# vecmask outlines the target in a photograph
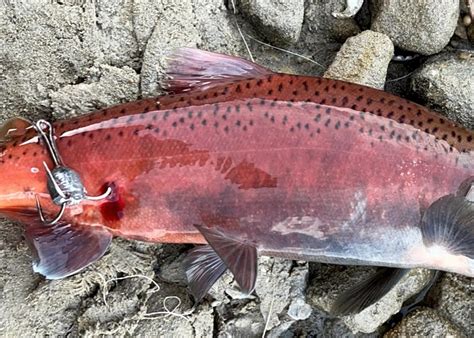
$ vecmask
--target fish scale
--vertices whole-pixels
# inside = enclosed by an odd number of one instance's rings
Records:
[[[190,254],[188,276],[193,293],[200,300],[216,276],[229,268],[245,291],[250,291],[256,275],[256,254],[260,254],[328,263],[373,265],[400,269],[423,267],[474,275],[472,232],[463,233],[463,227],[472,228],[472,206],[456,191],[474,176],[472,131],[464,129],[416,104],[372,88],[330,79],[273,73],[243,60],[194,50],[176,59],[181,62],[170,66],[169,94],[103,109],[91,114],[54,124],[57,146],[64,162],[80,174],[89,195],[98,197],[109,187],[113,193],[102,201],[83,201],[79,206],[68,208],[60,225],[47,231],[38,224],[32,191],[40,196],[45,213],[55,215],[58,209],[48,198],[43,160],[51,167],[52,163],[35,131],[29,130],[5,144],[0,167],[0,212],[26,224],[27,236],[41,256],[35,270],[53,278],[71,274],[99,257],[112,235],[152,242],[210,244],[211,248],[198,249]],[[59,259],[45,243],[58,245],[60,251],[74,244],[85,246],[83,261]],[[69,224],[78,235],[66,241],[50,240],[63,235],[61,224]],[[230,74],[213,74],[207,67],[214,62],[224,62]],[[388,273],[389,286],[404,273]],[[203,255],[217,266],[208,267]],[[457,230],[437,229],[457,225]],[[459,208],[459,212],[438,211]],[[433,243],[442,249],[431,250]]]

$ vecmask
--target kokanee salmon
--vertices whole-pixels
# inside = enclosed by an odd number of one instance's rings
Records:
[[[56,222],[50,224],[40,217],[36,200],[40,200],[42,212],[50,218],[58,213],[59,206],[52,202],[47,168],[57,167],[38,129],[21,120],[9,121],[3,129],[4,138],[0,160],[0,213],[24,223],[25,235],[36,255],[34,269],[48,278],[62,278],[77,272],[101,257],[114,236],[153,242],[206,244],[191,251],[185,264],[191,292],[199,301],[226,269],[230,270],[244,291],[251,292],[255,284],[258,254],[332,263],[371,265],[385,267],[361,288],[343,295],[336,305],[335,312],[347,313],[361,310],[383,296],[410,268],[423,267],[474,276],[474,199],[471,185],[474,175],[473,132],[456,125],[416,104],[376,89],[329,79],[275,73],[242,59],[191,49],[180,49],[171,57],[164,85],[170,94],[119,105],[77,118],[54,123],[52,137],[63,162],[78,173],[88,194],[108,196],[98,200],[79,199],[67,206]]]

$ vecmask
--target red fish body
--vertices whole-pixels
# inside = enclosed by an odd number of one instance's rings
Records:
[[[473,133],[458,126],[414,103],[374,89],[329,79],[264,72],[248,78],[242,77],[187,91],[174,82],[176,94],[120,105],[78,118],[54,123],[58,148],[64,163],[80,173],[88,193],[99,195],[111,186],[113,193],[106,200],[95,202],[86,201],[67,210],[64,220],[85,229],[95,229],[121,237],[156,242],[210,244],[218,251],[218,243],[213,246],[212,237],[221,237],[254,247],[261,254],[344,264],[361,264],[407,268],[420,266],[457,272],[474,277],[473,258],[445,248],[441,253],[430,251],[420,228],[420,222],[426,210],[441,197],[455,193],[463,182],[474,176]],[[52,204],[46,189],[46,178],[42,162],[52,163],[36,132],[31,130],[6,145],[0,165],[0,212],[28,223],[34,216],[35,194],[39,194],[45,210],[53,216],[58,208]]]

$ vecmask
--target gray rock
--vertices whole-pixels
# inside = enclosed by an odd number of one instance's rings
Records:
[[[421,269],[414,269],[397,284],[392,290],[376,303],[357,314],[344,317],[344,323],[354,332],[373,333],[394,314],[399,311],[404,301],[420,291],[429,279],[431,273],[427,270]],[[314,279],[309,282],[308,297],[311,305],[322,309],[327,312],[330,312],[331,307],[337,296],[358,282],[366,278],[376,270],[374,268],[360,267],[350,267],[319,265]]]
[[[353,18],[347,18],[343,19],[335,18],[331,13],[344,11],[346,7],[346,1],[342,0],[336,0],[334,1],[311,1],[306,3],[305,19],[302,34],[306,43],[311,44],[317,44],[323,42],[342,42],[349,37],[355,35],[361,31]]]
[[[217,300],[216,305],[223,318],[235,316],[240,318],[241,308],[236,306],[236,301],[253,305],[246,310],[252,309],[255,327],[263,331],[263,327],[266,327],[266,336],[277,336],[298,320],[303,320],[310,316],[312,311],[311,307],[306,303],[305,296],[308,268],[308,262],[296,263],[289,260],[266,257],[259,257],[257,284],[253,295],[245,296],[239,292],[231,274],[227,273],[211,288],[210,295]],[[247,315],[240,319],[246,321]],[[238,324],[233,323],[233,327]]]
[[[91,68],[89,74],[87,82],[74,85],[67,85],[58,90],[50,94],[51,102],[52,114],[55,119],[71,117],[123,102],[136,100],[138,96],[139,84],[139,75],[132,69],[126,66],[122,68],[117,68],[112,66],[105,65]]]
[[[259,276],[256,287],[256,293],[260,300],[260,309],[262,314],[266,321],[266,328],[270,335],[274,331],[278,331],[281,327],[285,328],[292,324],[295,320],[299,320],[298,316],[299,309],[305,313],[309,312],[308,317],[311,313],[305,300],[305,294],[308,270],[308,263],[295,263],[289,260],[277,259],[275,258],[261,257],[259,267]],[[292,304],[295,316],[295,317],[288,315],[289,309]]]
[[[438,111],[452,121],[456,121],[468,128],[474,129],[474,58],[472,54],[466,53],[460,53],[458,54],[447,54],[439,57],[435,57],[424,65],[420,70],[413,75],[411,85],[411,89],[425,104],[433,109]]]
[[[291,1],[291,2],[279,0],[240,0],[239,4],[243,13],[257,28],[261,33],[271,41],[278,43],[291,44],[297,42],[300,36],[304,15],[304,0]]]
[[[111,0],[107,1],[97,1],[94,6],[92,1],[90,6],[94,16],[87,16],[89,23],[88,29],[85,32],[85,44],[91,44],[96,46],[96,50],[99,62],[120,67],[127,65],[137,69],[140,65],[139,58],[139,49],[138,40],[134,33],[134,20],[130,20],[133,12],[133,0]]]
[[[28,2],[19,2],[15,1],[0,5],[0,36],[2,36],[2,48],[0,48],[0,96],[2,100],[0,107],[0,114],[5,118],[20,114],[28,118],[35,119],[40,116],[47,117],[49,110],[49,91],[58,89],[62,86],[76,82],[80,76],[77,70],[92,65],[95,55],[92,47],[84,45],[80,35],[88,28],[88,14],[90,10],[87,4],[84,8],[77,6],[60,5],[49,2],[42,4],[36,1]]]
[[[363,4],[364,0],[346,0],[346,8],[341,12],[334,12],[332,13],[334,17],[339,18],[347,18],[355,16],[357,13],[361,8]]]
[[[474,284],[471,278],[455,274],[446,273],[430,293],[430,297],[435,298],[435,308],[440,314],[442,316],[446,318],[459,329],[461,329],[466,336],[470,337],[474,336],[473,316],[474,304]]]
[[[343,46],[337,54],[333,62],[325,73],[325,77],[337,79],[369,86],[376,88],[383,89],[387,72],[387,68],[390,61],[393,56],[394,50],[393,44],[387,36],[383,34],[370,31],[364,31],[358,35],[347,39]]]
[[[383,336],[388,338],[397,337],[464,337],[464,335],[445,319],[434,310],[429,308],[420,308],[411,313],[405,318],[395,327]]]
[[[375,31],[383,33],[389,36],[395,45],[403,49],[427,55],[434,54],[442,50],[448,43],[455,30],[459,13],[459,1],[454,0],[424,1],[416,1],[394,0],[389,1],[379,0],[374,0],[372,9],[373,17],[371,29]]]

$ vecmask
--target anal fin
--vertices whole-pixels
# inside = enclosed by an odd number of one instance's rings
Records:
[[[255,287],[257,272],[257,249],[253,244],[228,237],[226,234],[216,229],[211,229],[200,225],[196,225],[197,228],[205,238],[210,246],[195,250],[191,252],[187,266],[187,274],[190,286],[197,299],[201,299],[209,289],[227,268],[232,272],[236,281],[243,292],[250,294]],[[206,273],[210,266],[213,270]],[[210,253],[211,247],[215,254]]]
[[[352,287],[340,295],[332,306],[331,313],[335,315],[342,316],[360,312],[361,311],[378,301],[394,287],[409,270],[410,269],[403,269],[382,267],[373,275]]]
[[[103,256],[109,246],[113,236],[105,229],[100,227],[94,227],[61,221],[54,225],[45,225],[40,220],[29,223],[25,228],[25,236],[29,245],[35,256],[35,260],[33,264],[33,270],[43,275],[48,279],[58,279],[73,275],[96,261]]]
[[[200,302],[204,297],[212,286],[222,275],[227,270],[226,266],[211,246],[207,245],[203,245],[195,248],[190,251],[184,262],[185,269],[189,287],[192,294],[196,302]]]

